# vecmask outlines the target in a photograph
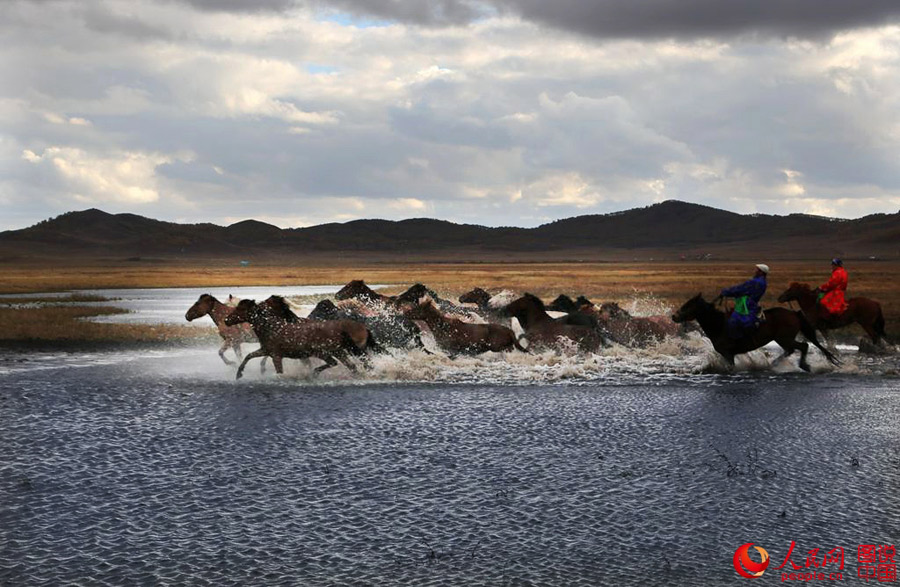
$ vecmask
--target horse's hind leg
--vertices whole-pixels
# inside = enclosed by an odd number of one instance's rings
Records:
[[[319,358],[326,362],[324,365],[318,367],[313,371],[314,375],[318,375],[323,371],[329,368],[337,365],[338,363],[332,356],[328,355],[322,355],[317,358]]]
[[[811,371],[810,367],[806,360],[809,348],[809,343],[802,341],[795,341],[794,343],[795,347],[801,351],[801,356],[798,364],[800,368],[807,372]]]
[[[232,349],[236,357],[237,361],[241,361],[243,357],[241,350],[241,342],[235,341],[232,345]]]
[[[279,356],[272,356],[273,365],[277,374],[283,374],[283,357]]]
[[[358,373],[358,368],[344,351],[334,353],[334,356],[353,373]],[[365,354],[358,355],[362,361],[368,366],[367,362],[368,358]]]
[[[226,365],[234,365],[235,363],[227,358],[226,359],[225,353],[226,349],[228,349],[231,344],[229,340],[224,340],[223,343],[218,352],[219,355]]]

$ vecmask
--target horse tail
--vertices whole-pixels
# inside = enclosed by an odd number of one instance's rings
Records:
[[[817,337],[815,329],[805,317],[802,311],[797,311],[795,312],[800,322],[800,329],[805,338],[821,351],[828,361],[833,365],[840,365],[840,360],[820,343]]]

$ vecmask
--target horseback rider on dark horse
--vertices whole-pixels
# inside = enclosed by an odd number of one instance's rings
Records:
[[[841,259],[835,258],[832,262],[832,276],[827,282],[817,288],[812,288],[807,283],[791,282],[788,288],[777,298],[780,303],[798,302],[805,317],[815,328],[822,332],[842,328],[855,323],[862,327],[874,345],[879,346],[882,341],[891,344],[885,332],[885,319],[880,303],[875,300],[863,297],[844,298],[848,282],[848,276]]]
[[[757,264],[755,273],[752,278],[740,284],[722,290],[718,298],[731,298],[735,299],[734,308],[729,316],[727,324],[727,331],[730,338],[737,340],[742,338],[758,325],[761,309],[759,303],[767,288],[767,276],[770,268],[764,264]]]

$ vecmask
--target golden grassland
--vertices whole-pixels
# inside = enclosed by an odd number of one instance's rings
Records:
[[[391,263],[387,262],[331,266],[298,266],[282,265],[243,267],[223,263],[217,266],[178,264],[41,267],[5,266],[0,273],[0,293],[46,292],[79,289],[170,287],[209,287],[213,293],[227,293],[228,286],[342,284],[354,279],[364,279],[367,283],[388,285],[387,293],[396,293],[419,281],[451,299],[477,286],[492,291],[503,289],[533,293],[549,300],[561,293],[573,296],[584,295],[595,301],[615,301],[626,303],[635,298],[651,296],[673,309],[689,297],[701,291],[709,300],[721,289],[749,278],[753,271],[752,262],[672,262],[550,263],[546,262],[426,263]],[[879,300],[884,308],[889,334],[900,331],[900,261],[861,261],[847,264],[850,280],[849,295],[870,297]],[[828,259],[820,263],[792,261],[773,263],[764,305],[774,307],[778,295],[793,280],[819,285],[831,274]],[[129,341],[141,336],[197,337],[196,329],[159,328],[153,334],[141,333],[146,327],[135,325],[93,324],[86,328],[84,322],[76,322],[78,328],[70,336],[98,337],[127,335]],[[2,317],[11,310],[4,310],[0,315],[1,338],[8,338],[7,321],[22,322],[20,318]],[[56,314],[64,309],[44,308],[36,313]],[[32,328],[37,332],[38,326],[20,326],[18,332]]]
[[[142,343],[152,344],[205,339],[213,340],[217,336],[212,329],[204,329],[173,325],[155,325],[96,323],[83,320],[90,317],[124,313],[122,309],[110,307],[58,306],[47,305],[38,307],[0,307],[0,342],[41,342]]]

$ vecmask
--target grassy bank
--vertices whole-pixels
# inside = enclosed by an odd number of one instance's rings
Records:
[[[55,306],[48,305],[39,307],[0,307],[0,344],[12,345],[45,343],[49,345],[62,345],[66,343],[83,342],[98,344],[156,344],[219,339],[213,329],[204,329],[185,326],[98,323],[84,320],[91,317],[120,314],[128,311],[113,307]]]

